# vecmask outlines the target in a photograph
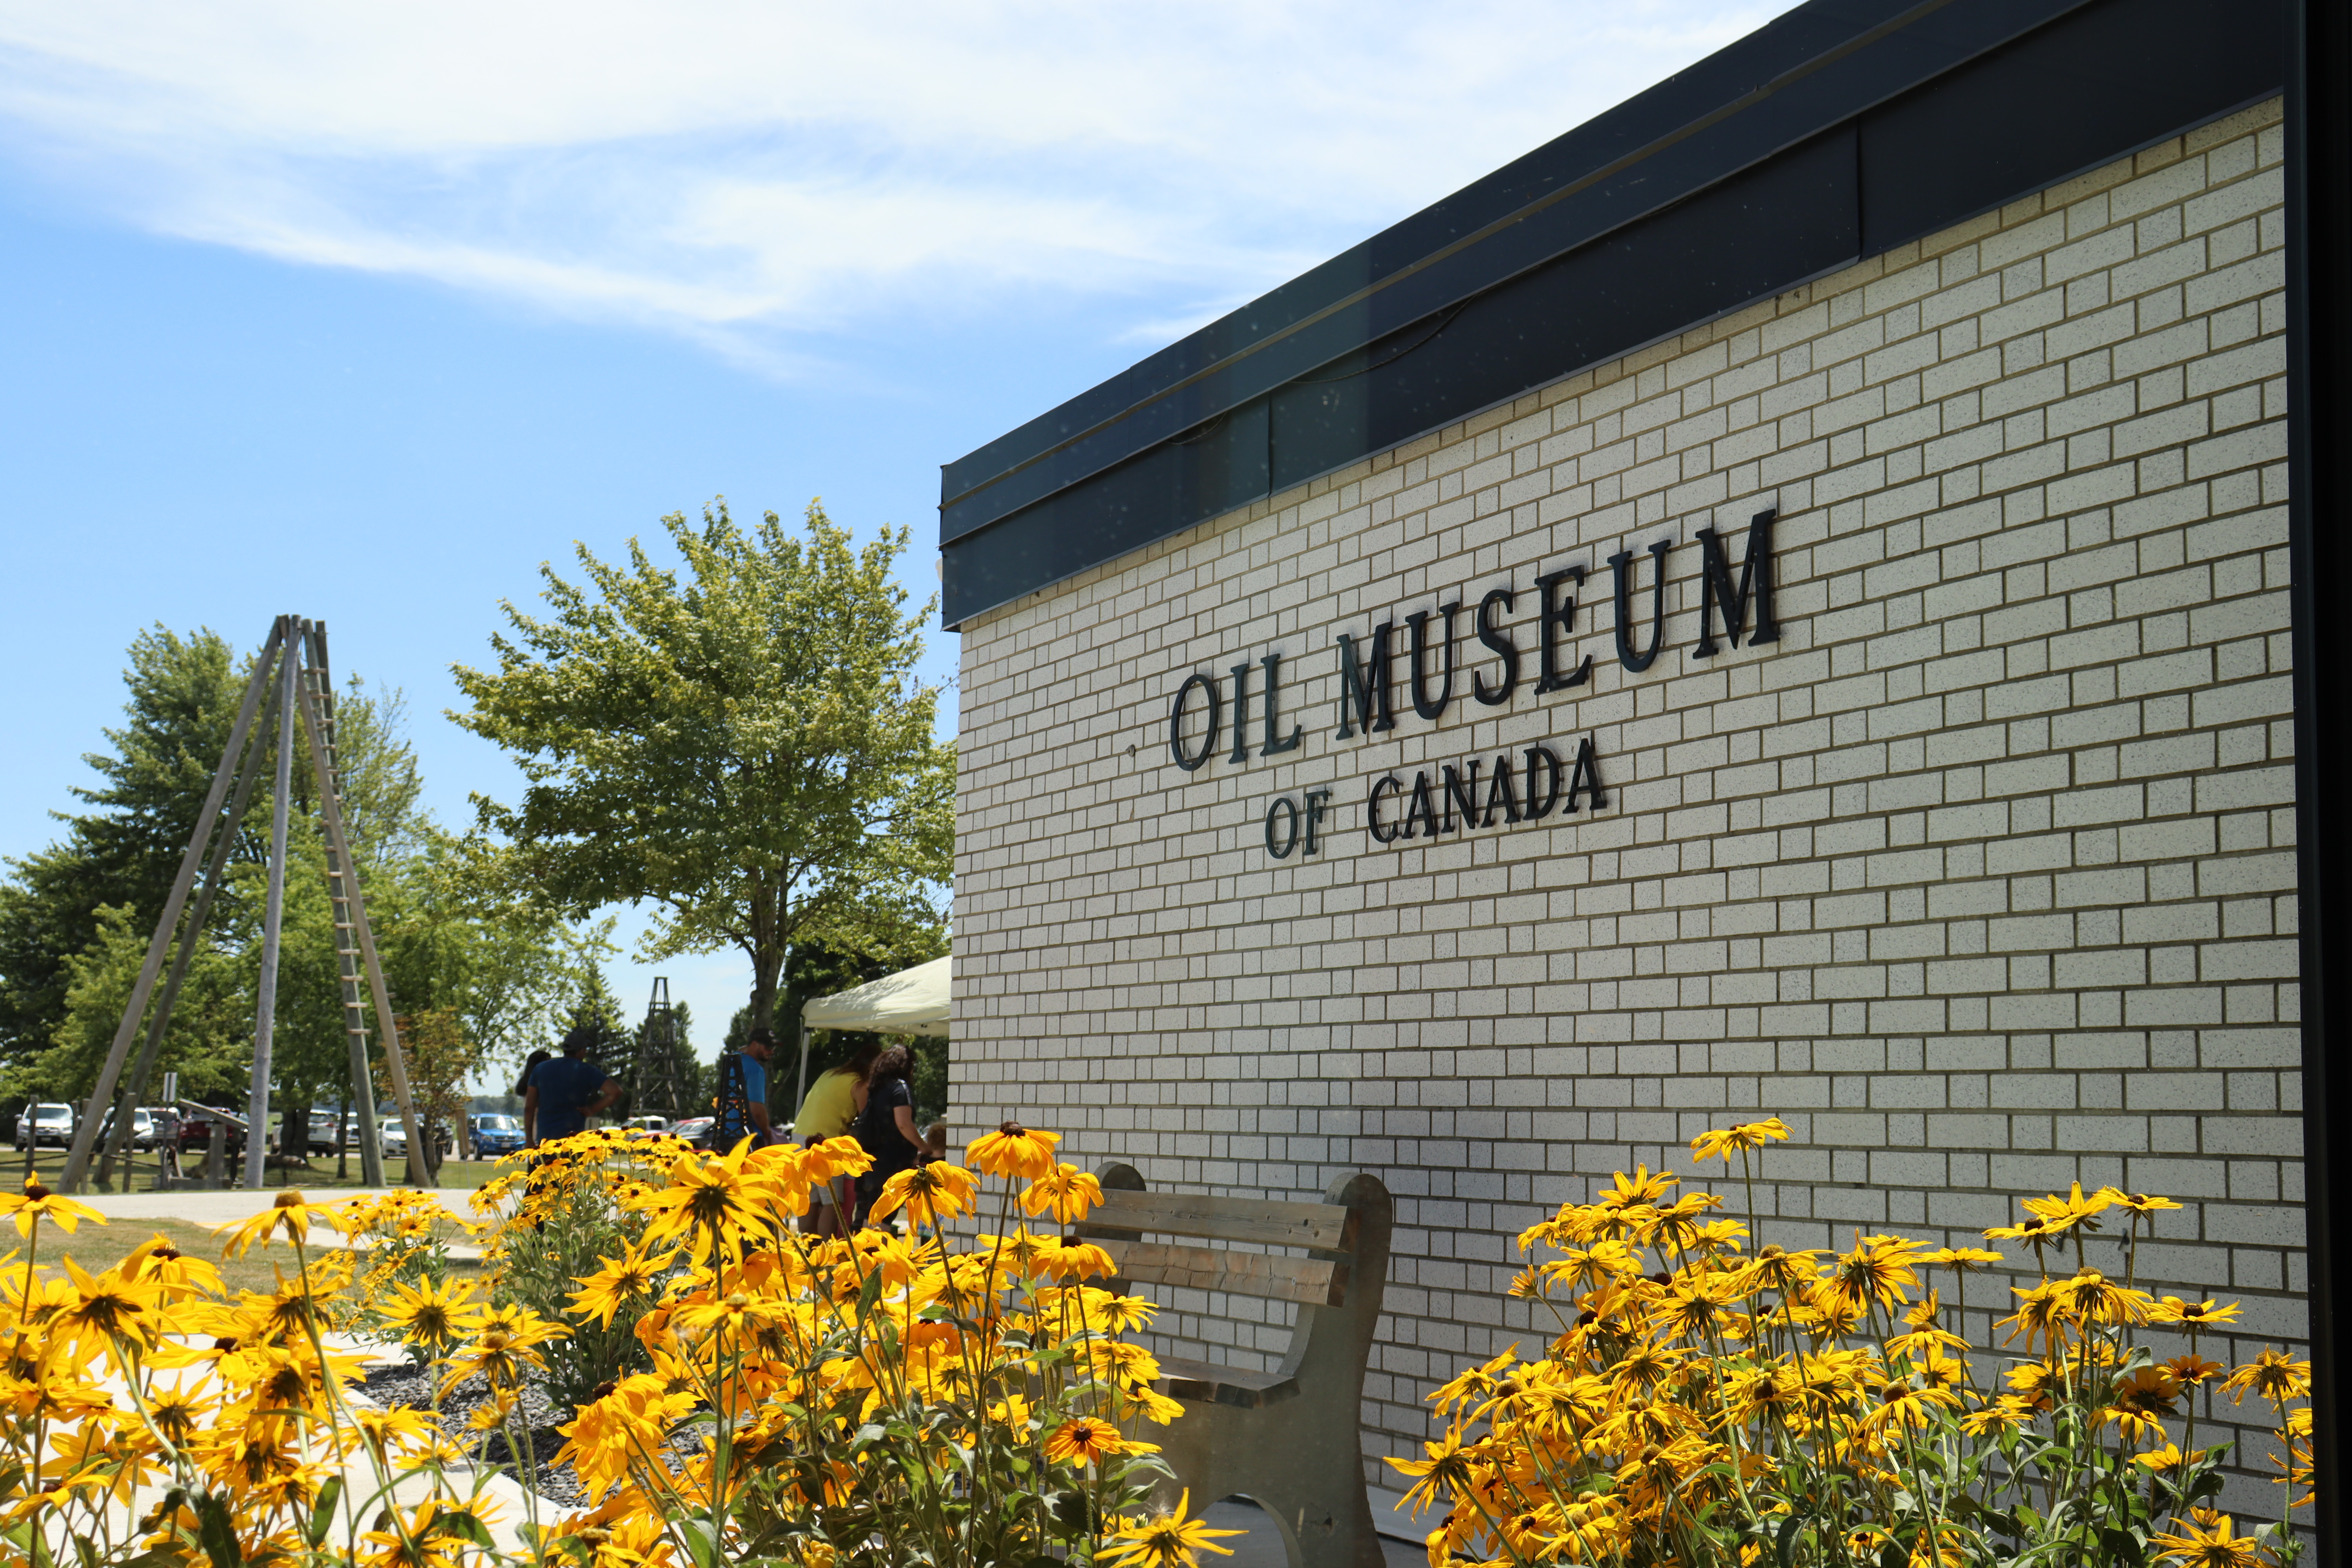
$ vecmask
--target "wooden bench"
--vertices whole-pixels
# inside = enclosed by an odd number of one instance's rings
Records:
[[[1360,1436],[1364,1373],[1381,1307],[1392,1218],[1391,1198],[1379,1178],[1364,1173],[1334,1183],[1321,1204],[1150,1192],[1133,1167],[1114,1163],[1097,1172],[1105,1200],[1075,1234],[1105,1248],[1118,1266],[1118,1284],[1223,1292],[1294,1304],[1296,1313],[1289,1346],[1278,1370],[1259,1371],[1161,1356],[1162,1390],[1189,1406],[1171,1427],[1152,1433],[1175,1473],[1162,1505],[1188,1489],[1197,1508],[1230,1496],[1248,1497],[1272,1518],[1297,1568],[1381,1568],[1383,1558],[1368,1503]],[[1202,1242],[1255,1244],[1289,1251],[1245,1252]]]

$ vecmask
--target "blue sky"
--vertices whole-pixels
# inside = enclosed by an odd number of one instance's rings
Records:
[[[531,599],[541,562],[568,563],[575,540],[605,555],[720,493],[740,512],[798,512],[813,495],[863,536],[885,522],[914,529],[908,587],[931,594],[938,466],[1758,26],[1787,5],[1714,0],[1464,0],[1449,6],[1205,0],[1181,8],[986,3],[836,8],[734,3],[317,5],[312,0],[0,0],[0,527],[16,590],[0,632],[8,764],[0,771],[0,854],[37,848],[121,702],[121,651],[142,626],[208,626],[251,644],[280,610],[326,620],[339,667],[406,690],[434,808],[461,822],[468,791],[511,792],[511,768],[446,720],[452,663],[484,661],[501,598]],[[747,990],[746,963],[728,952],[659,964],[711,1036]],[[624,956],[612,978],[633,1009],[656,970]],[[926,673],[951,677],[956,638],[934,633]]]

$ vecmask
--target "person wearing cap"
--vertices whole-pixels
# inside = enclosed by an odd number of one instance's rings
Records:
[[[593,1030],[584,1026],[572,1029],[563,1039],[561,1056],[536,1063],[526,1074],[523,1095],[526,1143],[530,1147],[583,1131],[587,1117],[612,1106],[622,1096],[622,1085],[607,1072],[584,1059],[595,1037]]]

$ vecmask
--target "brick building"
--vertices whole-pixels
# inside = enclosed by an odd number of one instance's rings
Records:
[[[2153,1253],[2159,1288],[2243,1300],[2242,1350],[2306,1340],[2287,467],[2284,42],[2269,9],[2193,0],[1921,7],[1813,4],[947,468],[941,517],[949,624],[963,635],[953,1102],[973,1122],[1013,1115],[1066,1131],[1072,1158],[1132,1162],[1158,1186],[1307,1196],[1356,1168],[1379,1172],[1401,1200],[1387,1317],[1364,1407],[1368,1452],[1417,1452],[1433,1384],[1547,1327],[1506,1294],[1522,1227],[1621,1166],[1688,1168],[1686,1140],[1727,1121],[1778,1112],[1798,1133],[1764,1162],[1762,1239],[1843,1246],[1857,1226],[1969,1241],[2037,1193],[2109,1183],[2179,1198]],[[1285,1338],[1232,1303],[1202,1299],[1164,1329],[1242,1359]]]

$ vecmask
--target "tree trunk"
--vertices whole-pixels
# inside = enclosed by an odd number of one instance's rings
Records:
[[[753,952],[754,982],[751,999],[752,1026],[773,1029],[775,1002],[785,955],[782,945],[778,943],[764,947]]]
[[[772,879],[763,876],[754,884],[749,921],[754,979],[751,999],[751,1027],[773,1029],[776,990],[785,957],[785,944],[781,931],[782,892]]]

